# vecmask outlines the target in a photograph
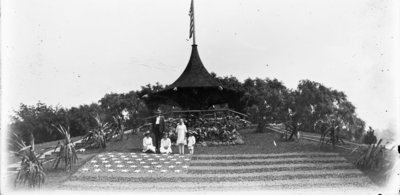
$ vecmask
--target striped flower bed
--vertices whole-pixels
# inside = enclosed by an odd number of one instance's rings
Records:
[[[63,185],[63,189],[102,189],[123,190],[154,191],[233,190],[241,189],[249,190],[262,189],[298,189],[321,188],[366,189],[371,190],[373,186],[372,182],[360,171],[342,157],[334,153],[285,153],[281,154],[254,154],[232,155],[198,155],[190,156],[168,155],[164,156],[136,154],[113,154],[104,154],[97,156],[86,164]],[[178,167],[169,168],[162,163],[172,164],[178,162]],[[161,173],[161,168],[169,171]],[[134,165],[132,169],[124,167]],[[183,170],[179,172],[172,171],[177,169]],[[107,171],[112,167],[115,171]],[[161,164],[163,168],[155,167]],[[96,172],[96,168],[102,170]],[[119,168],[118,165],[125,165]],[[128,155],[132,157],[122,157]],[[134,170],[142,170],[137,172]],[[150,172],[147,170],[155,170]]]

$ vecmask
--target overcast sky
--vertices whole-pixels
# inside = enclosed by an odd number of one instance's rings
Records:
[[[295,88],[301,79],[309,79],[346,93],[350,101],[356,106],[358,115],[374,128],[386,128],[398,124],[400,95],[396,90],[399,59],[399,3],[395,0],[287,0],[283,1],[251,0],[195,0],[196,37],[200,56],[206,68],[220,76],[233,75],[242,81],[247,78],[276,78],[290,88]],[[11,109],[17,109],[20,103],[32,105],[40,101],[47,104],[67,107],[96,102],[107,93],[112,92],[124,93],[135,90],[148,83],[172,84],[182,72],[187,64],[191,49],[191,40],[188,40],[190,0],[70,0],[66,1],[48,0],[33,1],[29,0],[4,0],[2,6],[2,64],[3,114],[9,115]]]

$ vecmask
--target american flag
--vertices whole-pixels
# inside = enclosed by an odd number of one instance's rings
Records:
[[[194,15],[193,4],[193,0],[191,2],[190,12],[189,10],[190,22],[190,33],[189,38],[191,38],[193,36],[194,32]]]
[[[299,190],[311,190],[308,192],[332,190],[336,189],[340,192],[346,192],[364,190],[368,192],[363,194],[369,194],[376,188],[372,181],[346,159],[338,153],[320,152],[306,152],[255,154],[205,154],[183,155],[173,154],[166,155],[138,153],[120,153],[112,152],[99,154],[90,160],[60,186],[60,189],[71,190],[124,190],[147,191],[216,191],[227,190],[231,191],[240,190],[291,190],[297,194]]]

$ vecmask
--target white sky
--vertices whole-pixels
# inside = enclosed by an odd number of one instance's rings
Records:
[[[400,99],[396,77],[399,61],[399,3],[395,0],[289,0],[281,1],[251,0],[195,0],[196,37],[200,55],[206,68],[220,76],[233,75],[242,81],[249,77],[276,78],[290,88],[295,88],[299,80],[308,79],[319,82],[329,87],[343,91],[348,95],[348,99],[357,107],[357,114],[370,125],[376,128],[386,128],[398,124]],[[107,93],[135,90],[148,83],[171,84],[183,71],[188,61],[191,49],[191,40],[188,41],[190,0],[106,0],[70,0],[66,1],[52,0],[2,0],[2,66],[3,116],[10,114],[10,109],[17,109],[20,103],[32,105],[39,101],[52,105],[58,104],[67,107],[96,102]]]

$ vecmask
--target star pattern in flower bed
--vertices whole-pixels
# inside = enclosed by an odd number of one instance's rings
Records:
[[[110,174],[114,173],[123,174],[167,174],[178,174],[187,173],[187,172],[191,158],[191,155],[168,154],[158,154],[136,153],[104,153],[96,156],[90,160],[82,167],[77,171],[81,174],[89,173]]]

